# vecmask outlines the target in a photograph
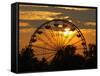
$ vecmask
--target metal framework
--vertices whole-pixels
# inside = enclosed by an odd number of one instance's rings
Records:
[[[55,20],[48,21],[39,26],[36,30],[31,37],[29,44],[29,47],[32,47],[35,53],[35,56],[39,58],[43,57],[47,59],[49,61],[53,59],[58,52],[60,50],[64,51],[65,49],[68,45],[75,46],[76,48],[76,50],[80,50],[82,51],[84,56],[86,55],[83,53],[87,51],[87,48],[86,41],[82,33],[78,27],[71,22],[67,21],[69,20],[63,19],[53,19]],[[73,40],[74,38],[74,42]]]

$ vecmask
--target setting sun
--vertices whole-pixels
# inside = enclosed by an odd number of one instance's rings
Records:
[[[58,32],[64,36],[62,37],[69,38],[73,37],[74,34],[75,36],[76,31],[70,31],[70,28],[66,28],[65,27],[64,32],[60,31]]]

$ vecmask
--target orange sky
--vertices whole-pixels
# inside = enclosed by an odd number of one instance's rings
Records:
[[[42,6],[26,5],[20,5],[19,18],[19,24],[20,28],[19,33],[19,51],[21,51],[21,49],[28,45],[30,38],[36,29],[38,27],[43,23],[47,21],[47,20],[51,20],[55,18],[60,18],[60,19],[64,18],[71,19],[73,23],[75,23],[78,28],[80,28],[80,30],[83,34],[86,40],[87,44],[92,43],[92,44],[96,44],[96,29],[95,31],[96,25],[96,9],[92,8],[94,9],[90,8],[84,8],[68,7],[56,7]]]

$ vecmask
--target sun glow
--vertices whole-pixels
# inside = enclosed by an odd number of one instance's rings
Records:
[[[65,32],[59,31],[60,35],[61,33],[65,38],[69,38],[73,37],[73,34],[74,36],[76,32],[74,31],[70,31],[70,28],[65,28],[64,31]]]

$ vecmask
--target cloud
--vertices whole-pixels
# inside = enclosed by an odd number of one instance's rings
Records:
[[[94,21],[90,22],[85,22],[84,25],[89,26],[96,26],[96,22],[92,22]]]
[[[28,8],[32,7],[30,8],[39,7],[45,7],[49,8],[50,7],[55,8],[59,8],[69,10],[82,11],[92,10],[91,9],[93,10],[93,8],[86,8],[78,7],[74,6],[76,7],[72,6],[74,7],[67,6],[63,7],[64,6],[60,7],[58,6],[54,6],[42,5],[20,5],[20,7],[30,7]]]
[[[24,27],[29,26],[29,23],[25,22],[19,22],[19,26]]]
[[[22,20],[28,20],[26,19],[32,20],[51,20],[55,18],[61,18],[59,17],[64,18],[66,16],[73,17],[71,18],[76,18],[81,21],[85,22],[86,21],[95,21],[96,17],[96,9],[94,8],[90,8],[86,7],[88,8],[80,7],[73,7],[67,6],[65,7],[61,6],[63,7],[57,6],[49,6],[35,5],[20,5],[21,7],[20,8],[20,12],[19,10],[20,14],[22,14],[20,18],[22,19],[20,20],[24,19]],[[34,14],[31,13],[31,12],[36,12],[37,14],[32,13]],[[46,12],[50,12],[49,13],[47,16]],[[20,13],[22,12],[28,12],[26,13]],[[41,12],[43,13],[40,13],[40,16],[38,12]],[[40,18],[41,16],[41,19]]]
[[[85,8],[73,7],[56,7],[58,8],[62,8],[68,10],[80,11],[86,11],[91,9],[89,8]]]
[[[58,12],[52,12],[44,11],[46,12],[42,11],[25,11],[21,12],[20,10],[19,19],[22,20],[47,20],[53,18],[53,16],[60,15],[62,13]]]
[[[48,7],[48,6],[36,5],[19,5],[19,7],[34,7],[32,8],[37,7]]]
[[[19,30],[21,31],[19,32],[24,33],[28,33],[36,31],[35,30],[35,28],[24,28]]]

